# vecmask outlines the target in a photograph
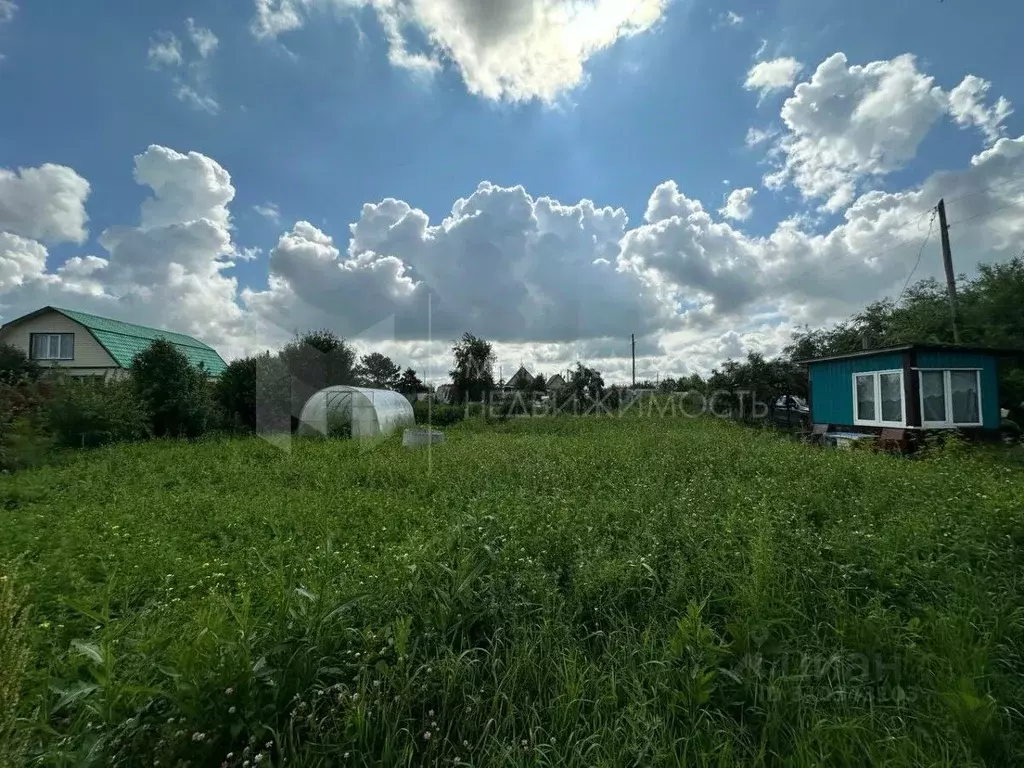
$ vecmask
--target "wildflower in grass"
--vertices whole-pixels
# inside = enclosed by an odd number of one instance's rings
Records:
[[[423,738],[428,741],[431,739],[432,735],[433,734],[429,731],[425,731],[423,735]]]
[[[237,710],[235,706],[231,706],[228,711],[230,715],[231,714],[235,714]]]

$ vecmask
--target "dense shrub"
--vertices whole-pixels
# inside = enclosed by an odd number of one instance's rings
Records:
[[[38,364],[29,358],[27,354],[19,348],[7,343],[0,342],[0,385],[15,385],[29,381],[37,380],[40,376],[42,371]]]
[[[468,405],[441,404],[437,403],[431,404],[425,401],[418,401],[412,404],[416,423],[421,424],[430,423],[434,426],[441,427],[453,425],[462,421],[468,416],[473,417],[482,415],[484,411],[483,406],[477,403]]]
[[[222,428],[264,432],[285,431],[289,430],[289,415],[291,391],[288,370],[284,361],[278,356],[265,353],[232,361],[213,385],[213,400],[218,409]]]
[[[137,393],[133,382],[127,379],[114,380],[68,379],[56,387],[54,396],[47,406],[47,420],[57,443],[67,447],[89,447],[108,443],[141,439],[147,435],[149,418],[146,408]]]
[[[148,349],[136,356],[132,363],[131,372],[135,390],[147,410],[151,434],[158,437],[169,436],[197,437],[205,431],[211,408],[210,395],[204,374],[192,365],[184,354],[171,343],[161,339],[154,342]]]
[[[16,385],[0,384],[0,470],[10,471],[37,465],[44,461],[52,446],[52,439],[47,429],[43,405],[52,397],[53,389],[49,382],[26,382]]]
[[[221,412],[229,421],[230,425],[238,425],[251,430],[256,429],[256,401],[257,357],[248,357],[232,361],[218,378],[213,387],[213,400]]]

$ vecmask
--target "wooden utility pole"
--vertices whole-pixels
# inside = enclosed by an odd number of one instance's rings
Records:
[[[631,347],[632,369],[632,386],[635,387],[636,385],[635,354],[635,335],[631,333]]]
[[[940,199],[937,207],[939,219],[942,251],[953,332],[954,342],[959,344],[960,340],[957,317],[957,301],[956,286],[949,240],[944,199]]]

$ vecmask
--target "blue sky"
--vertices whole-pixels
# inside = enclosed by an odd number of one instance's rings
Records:
[[[108,1],[19,0],[0,30],[0,94],[7,118],[0,122],[0,169],[61,166],[88,182],[80,231],[41,237],[46,267],[0,267],[0,320],[44,302],[101,310],[205,336],[231,356],[278,342],[282,330],[320,322],[351,334],[388,316],[422,315],[422,302],[401,276],[425,283],[451,313],[438,315],[445,332],[477,321],[514,357],[553,367],[584,354],[615,370],[624,363],[602,318],[619,314],[636,322],[651,354],[643,364],[657,371],[699,370],[747,349],[776,350],[792,326],[827,321],[901,285],[919,237],[869,212],[860,196],[881,190],[903,197],[890,203],[910,218],[928,212],[922,191],[948,193],[934,175],[946,169],[965,177],[947,184],[950,198],[1012,177],[1021,122],[1016,112],[994,117],[996,99],[1024,102],[1017,30],[1024,26],[1024,6],[1004,0],[981,4],[959,0],[730,2],[637,0],[633,26],[593,32],[603,39],[577,55],[582,79],[542,63],[550,46],[581,37],[582,22],[562,28],[518,19],[480,22],[477,30],[458,14],[494,5],[466,0],[425,0],[401,17],[401,53],[429,57],[430,67],[397,66],[384,12],[368,0],[213,0],[167,4]],[[399,241],[373,233],[373,257],[395,285],[364,284],[365,273],[338,275],[363,204],[394,198],[426,216],[434,227],[483,181],[572,206],[584,199],[625,212],[629,222],[594,235],[587,220],[551,254],[536,250],[545,233],[516,215],[516,200],[481,199],[491,231],[444,245],[436,233]],[[856,135],[840,126],[808,127],[817,156],[778,147],[802,129],[786,129],[780,113],[794,88],[838,51],[846,55],[844,70],[914,55],[913,71],[894,77],[906,85],[914,78],[948,94],[970,74],[989,83],[964,124],[928,101],[920,113],[899,114],[902,98],[878,97],[870,121]],[[159,158],[182,173],[192,152],[230,174],[224,219],[229,245],[179,258],[151,231],[146,254],[110,251],[99,238],[112,227],[140,227],[141,202],[156,192],[132,178],[137,157],[154,145],[172,152]],[[5,196],[0,185],[0,227],[23,239],[54,207],[13,183]],[[131,259],[148,260],[146,274],[178,264],[211,292],[154,294],[169,281],[141,284]],[[879,270],[842,224],[862,213],[877,245],[894,247],[901,269]],[[394,356],[415,363],[437,346],[415,322],[399,320]],[[792,59],[799,72],[761,95],[744,85],[755,64]],[[668,217],[643,221],[655,188],[671,179],[676,185],[675,231]],[[1010,255],[1001,235],[979,235],[963,268]],[[860,293],[826,280],[831,259],[867,270]],[[65,260],[90,255],[104,260],[80,283],[54,278]],[[336,261],[326,278],[302,262],[322,238],[331,237]],[[750,216],[727,219],[718,211],[729,191],[752,188]],[[256,30],[259,3],[294,15],[291,29]],[[985,119],[1005,139],[989,176],[971,166],[971,157],[999,144],[993,128],[982,136]],[[781,274],[741,277],[785,261],[793,274],[823,273],[820,290]],[[798,215],[803,239],[797,246],[767,243],[785,220]],[[496,259],[495,287],[483,291],[470,261]],[[182,61],[160,64],[149,52],[173,34]],[[981,206],[1015,202],[1019,189],[1010,182],[993,198],[969,198]],[[522,302],[581,306],[569,320]],[[905,143],[880,134],[920,124],[924,135]],[[772,189],[763,179],[790,157],[790,176]],[[839,182],[814,183],[830,173],[843,173],[853,192],[833,197]],[[496,73],[518,84],[497,94],[481,93]],[[171,185],[179,194],[211,182],[176,176]],[[192,39],[197,30],[217,40],[203,57]],[[748,147],[750,128],[777,131],[771,139]],[[594,258],[604,258],[618,277],[590,273]],[[548,274],[546,267],[585,241],[594,252],[574,252]],[[815,235],[843,241],[842,254],[814,242]],[[685,223],[693,202],[713,221]],[[827,160],[830,145],[849,156],[838,169]],[[338,278],[336,300],[313,289]],[[459,39],[444,31],[458,18],[469,31]],[[996,222],[1015,232],[1020,208]],[[375,310],[397,293],[407,305]],[[538,8],[565,7],[563,0],[535,0]],[[256,259],[232,257],[247,248],[261,249]],[[494,56],[493,39],[513,42]],[[190,206],[194,218],[222,219]],[[276,205],[277,219],[254,209]]]

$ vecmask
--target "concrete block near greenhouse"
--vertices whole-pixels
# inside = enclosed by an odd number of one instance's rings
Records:
[[[411,428],[405,430],[403,436],[403,446],[410,448],[418,448],[442,444],[444,441],[444,433],[438,430],[426,428]]]

